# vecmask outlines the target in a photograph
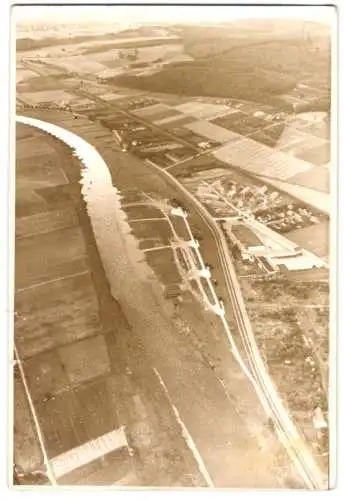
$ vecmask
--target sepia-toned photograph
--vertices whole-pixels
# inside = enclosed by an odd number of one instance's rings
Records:
[[[25,5],[11,7],[12,125],[12,168],[15,271],[13,287],[14,315],[11,410],[9,474],[14,488],[100,486],[123,490],[144,488],[322,490],[333,488],[335,461],[334,433],[335,309],[334,228],[337,186],[336,74],[337,14],[334,6],[200,5]]]

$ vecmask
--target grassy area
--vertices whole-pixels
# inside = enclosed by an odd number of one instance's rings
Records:
[[[279,276],[268,281],[257,280],[243,283],[244,292],[248,300],[254,301],[258,303],[273,303],[279,305],[296,305],[300,306],[313,305],[318,305],[327,306],[329,302],[329,286],[327,282],[300,282],[289,280]]]
[[[330,230],[330,220],[325,220],[320,223],[316,225],[311,226],[300,229],[296,229],[287,234],[287,237],[302,247],[307,249],[312,252],[324,259],[328,260],[329,256]]]
[[[232,434],[222,434],[218,439],[220,454],[216,453],[219,464],[224,464],[225,478],[231,470],[234,480],[238,481],[235,466],[238,460],[238,452],[243,454],[247,464],[246,450],[250,448],[250,438],[255,439],[260,432],[261,422],[266,426],[266,415],[258,415],[261,410],[244,375],[232,358],[224,331],[213,328],[216,318],[202,312],[192,304],[191,325],[194,317],[198,317],[197,332],[204,346],[191,344],[189,327],[179,331],[172,321],[152,323],[140,320],[137,311],[140,301],[135,299],[129,316],[130,328],[117,301],[112,298],[97,253],[86,213],[79,206],[78,215],[83,229],[93,281],[99,300],[99,315],[110,361],[111,375],[101,376],[90,381],[87,360],[93,351],[91,339],[80,339],[80,344],[88,343],[83,357],[73,360],[72,343],[66,347],[56,346],[52,351],[58,359],[53,363],[47,353],[45,359],[53,366],[56,377],[47,377],[47,386],[54,387],[55,397],[46,403],[38,402],[39,418],[44,421],[44,433],[48,435],[49,453],[61,453],[68,443],[77,444],[93,437],[92,432],[103,433],[111,426],[117,425],[117,410],[124,424],[140,470],[141,485],[190,484],[194,482],[192,475],[187,476],[193,469],[180,451],[182,447],[180,429],[170,423],[171,408],[163,399],[156,376],[145,365],[150,365],[152,358],[146,358],[145,347],[166,367],[161,376],[169,379],[169,388],[175,384],[175,393],[171,396],[175,400],[184,384],[190,387],[192,398],[199,406],[186,404],[186,415],[190,409],[192,413],[186,425],[196,425],[189,432],[199,432],[199,440],[205,440],[204,451],[212,455],[213,432],[220,432],[228,426]],[[150,194],[168,198],[181,195],[148,168],[130,155],[104,149],[101,153],[108,164],[115,183],[123,193],[129,189],[129,199],[137,199],[136,193],[131,191],[135,178],[135,185]],[[198,383],[198,378],[213,377],[212,366],[194,362],[213,349],[222,360],[221,369],[226,377],[229,397],[236,391],[232,414],[228,409],[228,403],[218,382],[208,387]],[[201,249],[206,261],[214,265],[214,276],[219,282],[217,289],[222,295],[222,286],[215,270],[219,267],[213,241],[207,229],[190,208],[190,218],[193,229],[202,235]],[[151,267],[161,273],[160,280],[172,279],[175,284],[176,272],[173,267],[171,252],[164,251],[157,257],[158,252],[151,252]],[[49,203],[61,202],[63,192],[55,188],[43,190]],[[31,381],[37,372],[44,373],[45,364],[40,356],[33,356]],[[245,425],[242,437],[234,451],[241,421],[252,421],[252,433],[248,432]],[[138,412],[133,403],[133,394],[142,396],[144,411]],[[263,439],[268,461],[273,460],[274,449]],[[150,301],[146,316],[140,311],[142,319],[148,319],[155,305]],[[66,375],[70,387],[87,377],[85,384],[67,390]],[[79,170],[76,164],[66,172],[70,174],[75,168],[74,179],[78,178]],[[177,408],[184,405],[185,397],[184,393],[176,403]],[[78,201],[76,191],[69,199],[69,203]],[[100,363],[107,367],[107,359],[100,354]],[[62,349],[69,349],[65,361],[61,356]],[[201,409],[210,407],[208,412],[198,418]],[[260,448],[254,458],[262,457]],[[220,398],[212,397],[216,389]],[[189,209],[190,202],[181,199]],[[210,342],[209,333],[213,336],[215,342]],[[133,371],[130,378],[125,371]],[[236,383],[233,390],[233,372]],[[73,307],[75,295],[70,300]],[[99,375],[99,365],[94,374]],[[176,337],[180,333],[177,348]],[[67,309],[70,316],[75,312]],[[52,297],[47,293],[46,301]],[[238,412],[242,413],[236,422]],[[246,480],[244,472],[241,481]],[[74,429],[80,430],[79,436]],[[191,386],[194,377],[196,383]]]
[[[22,237],[27,236],[34,233],[76,226],[78,221],[75,212],[69,208],[56,210],[36,214],[28,217],[19,218],[16,223],[16,237]]]
[[[44,471],[44,462],[42,453],[39,445],[34,423],[22,383],[20,379],[19,370],[17,366],[14,373],[14,426],[13,430],[14,436],[14,452],[13,461],[19,474],[24,473],[29,474],[39,469]]]
[[[251,229],[243,224],[235,224],[231,227],[231,231],[234,235],[241,243],[247,247],[252,246],[257,246],[262,245],[262,242]]]
[[[311,345],[305,341],[304,334],[305,332],[298,321],[293,307],[280,310],[249,309],[249,314],[254,326],[255,336],[272,378],[278,390],[290,411],[298,426],[318,454],[328,453],[327,430],[318,433],[312,424],[316,409],[320,408],[326,419],[328,411],[327,391],[324,387],[321,368]]]
[[[226,165],[220,162],[214,158],[199,157],[199,158],[189,160],[173,168],[172,172],[175,177],[180,180],[180,179],[191,178],[195,174],[199,172],[209,171],[217,169],[222,169],[222,173],[225,172]]]
[[[162,250],[158,250],[146,253],[146,259],[149,265],[152,269],[159,280],[163,285],[173,284],[181,281],[175,262],[173,253],[171,249],[164,249]]]
[[[102,335],[98,335],[91,338],[83,339],[81,341],[68,346],[62,346],[58,351],[58,355],[61,361],[65,371],[68,375],[69,382],[73,386],[77,386],[80,384],[104,375],[110,372],[110,363],[105,341],[104,337]]]
[[[152,37],[154,38],[147,37],[147,39],[142,39],[133,37],[127,40],[124,37],[123,40],[118,39],[112,43],[108,43],[103,45],[98,44],[83,51],[83,54],[89,54],[102,53],[115,48],[117,49],[134,48],[155,47],[161,45],[173,45],[177,44],[182,40],[178,37],[169,38],[161,37]]]
[[[258,346],[272,378],[277,388],[298,426],[313,448],[325,470],[327,470],[328,438],[328,429],[316,430],[313,423],[316,408],[320,408],[326,420],[328,415],[328,342],[329,334],[328,301],[329,297],[328,282],[293,282],[285,279],[255,280],[241,279],[241,285],[255,336]]]
[[[317,308],[299,308],[294,311],[298,322],[303,330],[303,331],[307,332],[306,340],[312,348],[314,355],[317,360],[321,374],[323,387],[326,392],[328,389],[328,371],[329,349],[329,307],[321,307]]]
[[[124,207],[125,212],[128,216],[128,221],[137,220],[147,218],[157,218],[164,217],[160,210],[159,210],[153,206],[147,204],[147,205],[132,206]]]
[[[159,245],[168,245],[172,237],[172,233],[167,221],[165,220],[156,220],[152,221],[143,221],[131,224],[132,233],[137,239],[142,241],[143,244],[146,239],[154,238],[159,241]]]
[[[15,280],[17,289],[25,288],[42,282],[78,272],[86,271],[87,267],[85,260],[86,255],[86,251],[80,228],[68,228],[48,233],[40,234],[18,240],[16,244],[16,273]]]
[[[81,185],[77,183],[80,173],[78,161],[65,154],[66,148],[53,139],[30,127],[18,126],[17,157],[17,182],[23,182],[23,189],[16,193],[18,201],[26,212],[25,219],[17,212],[17,224],[16,259],[16,287],[26,288],[15,293],[15,341],[21,358],[29,389],[43,434],[48,455],[52,457],[74,445],[80,444],[95,436],[90,434],[106,432],[106,427],[118,426],[118,422],[111,420],[116,417],[115,405],[109,406],[109,400],[95,388],[101,400],[92,406],[92,398],[86,386],[78,400],[72,389],[75,384],[87,382],[97,376],[109,371],[104,337],[99,335],[105,325],[104,317],[100,318],[100,307],[92,275],[96,268],[94,261],[94,247],[86,239],[91,233],[81,215]],[[19,481],[38,483],[39,479],[28,475],[34,469],[39,468],[42,461],[38,442],[31,423],[20,377],[15,378],[15,438],[15,463],[24,475]],[[26,174],[31,172],[29,151],[24,141],[25,137],[52,147],[48,165],[43,165],[47,158],[41,157],[41,164],[37,159],[37,167],[45,166],[38,174],[35,170],[34,184],[24,183]],[[49,181],[49,171],[55,168],[62,167],[71,184],[60,186]],[[46,196],[34,214],[26,201],[27,193],[38,191]],[[66,198],[67,186],[74,195]],[[110,415],[110,422],[104,422],[104,415]],[[98,271],[97,278],[98,283],[102,275]],[[99,408],[99,414],[95,416],[95,407]],[[66,197],[60,197],[62,188]],[[57,209],[61,203],[64,209]]]
[[[96,41],[104,40],[105,41],[110,41],[115,39],[121,35],[114,33],[102,34],[104,35],[98,34],[97,36],[85,35],[81,35],[70,37],[71,36],[58,38],[54,37],[47,37],[39,39],[35,39],[27,37],[17,39],[16,44],[16,51],[20,52],[24,51],[35,50],[42,48],[48,47],[52,47],[58,45],[67,45],[74,44],[76,45],[80,43]]]
[[[135,459],[135,469],[129,479],[129,484],[153,485],[178,485],[203,484],[195,462],[188,450],[169,403],[147,359],[140,334],[131,328],[119,304],[113,297],[98,253],[89,219],[81,198],[80,166],[77,160],[71,157],[69,149],[50,137],[39,133],[36,140],[46,140],[57,148],[51,165],[62,165],[70,185],[44,187],[45,176],[41,176],[40,193],[44,193],[44,200],[33,215],[28,215],[29,229],[49,230],[49,224],[56,226],[61,215],[68,221],[73,208],[79,224],[62,232],[55,230],[26,238],[24,234],[25,221],[17,211],[22,238],[17,240],[16,270],[19,282],[27,284],[28,277],[35,283],[34,287],[16,293],[15,300],[16,319],[15,338],[49,457],[53,457],[125,424],[127,438],[136,456],[128,460],[130,469]],[[20,482],[32,482],[37,485],[41,479],[31,475],[31,471],[41,467],[42,459],[26,401],[21,380],[17,373],[15,380],[15,462],[19,473],[25,472]],[[74,475],[62,479],[61,484],[70,484],[77,480],[81,484],[111,484],[124,476],[125,470],[119,473],[118,461],[109,454],[90,467],[78,469]],[[61,272],[56,272],[56,281],[42,284],[42,273],[38,265],[41,260],[43,271],[50,273],[57,262],[61,262]],[[80,251],[86,252],[85,266],[80,275],[74,276],[79,271],[72,257]],[[22,197],[31,191],[30,185],[26,191],[16,192],[23,208],[31,208]],[[19,127],[21,136],[26,136],[33,131],[28,127]],[[141,407],[136,408],[133,396],[140,394]],[[17,164],[18,170],[25,167],[25,159]],[[162,256],[161,267],[166,266],[166,256]],[[67,278],[64,266],[70,267]],[[147,186],[153,187],[148,175]],[[22,146],[19,139],[17,145],[18,152]],[[95,478],[93,465],[98,472]],[[63,213],[60,204],[67,210]]]
[[[91,276],[86,271],[84,274],[46,284],[46,285],[29,289],[16,295],[15,302],[15,308],[17,312],[15,324],[17,342],[20,346],[20,354],[24,358],[88,337],[95,335],[99,332],[98,304],[95,296]]]

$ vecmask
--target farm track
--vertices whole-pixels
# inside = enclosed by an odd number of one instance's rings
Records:
[[[324,481],[321,473],[283,406],[267,373],[256,343],[246,311],[239,284],[236,278],[234,267],[230,258],[226,242],[221,230],[203,205],[195,198],[171,175],[158,167],[155,167],[175,185],[192,201],[199,214],[214,235],[228,290],[245,350],[249,357],[249,361],[254,378],[263,394],[265,399],[265,409],[267,404],[270,410],[268,416],[274,419],[280,439],[298,468],[305,482],[309,488],[324,489]]]
[[[236,278],[224,237],[219,227],[202,204],[197,200],[171,175],[159,167],[153,166],[157,170],[189,198],[199,214],[214,236],[222,265],[227,288],[236,318],[244,348],[250,359],[250,366],[254,377],[261,389],[275,421],[279,436],[292,458],[297,464],[307,486],[311,488],[323,488],[323,483],[321,475],[294,427],[277,396],[271,383],[259,354],[247,316],[239,285]],[[132,118],[159,132],[192,148],[195,152],[199,152],[197,148],[167,132],[152,124],[114,105],[110,106],[101,99],[86,91],[73,91],[81,97],[86,97]]]
[[[213,373],[205,368],[204,376],[205,374],[205,387],[211,380],[210,389],[203,394],[199,401],[200,406],[198,416],[201,419],[205,417],[204,410],[208,418],[204,420],[208,422],[214,418],[213,411],[217,416],[217,420],[226,417],[226,423],[223,422],[223,427],[219,426],[216,430],[211,428],[203,429],[202,433],[198,436],[197,444],[199,445],[199,439],[203,448],[201,451],[207,455],[209,467],[212,467],[212,473],[219,482],[214,483],[225,486],[228,485],[228,477],[230,473],[234,477],[230,480],[238,481],[238,474],[233,467],[228,467],[228,462],[238,463],[238,455],[247,453],[243,448],[238,450],[238,454],[233,452],[233,440],[237,440],[236,433],[238,430],[235,423],[237,418],[235,415],[235,410],[231,409],[226,401],[226,393],[223,392],[223,388],[218,383],[218,379],[214,377]],[[175,362],[179,367],[179,377],[185,371],[189,374],[185,379],[190,384],[192,378],[194,383],[193,392],[199,391],[199,374],[193,373],[188,366],[188,363],[183,363],[183,356],[179,357],[181,353],[174,353],[172,348],[171,356],[173,353],[176,358],[172,359],[173,369],[173,378],[175,378]],[[204,448],[204,433],[208,434],[211,438],[210,442],[214,445],[213,439],[218,440],[218,446],[221,446],[221,452],[213,456],[209,448],[209,444]],[[262,467],[265,482],[267,477],[271,482],[268,470]],[[228,412],[234,411],[232,416],[230,413],[230,422],[233,418],[233,423],[227,427]],[[246,432],[238,432],[242,436],[238,439],[247,439],[247,429]],[[213,404],[209,405],[209,408],[204,408],[204,404],[206,400],[211,400]],[[219,401],[213,399],[214,387],[219,396]],[[226,408],[225,412],[216,410],[218,404],[221,409]],[[180,399],[178,406],[184,406],[185,396],[182,404]],[[197,428],[197,419],[193,422],[193,426]],[[274,476],[274,482],[279,481],[278,476]],[[164,343],[164,356],[166,356],[166,346]],[[189,409],[184,408],[184,412],[188,413]],[[148,336],[151,340],[151,329]],[[262,452],[257,450],[260,457]],[[231,439],[227,442],[230,433]],[[167,343],[173,341],[172,337]],[[174,398],[180,398],[175,394]],[[158,336],[161,337],[161,330]],[[170,381],[169,385],[174,383]],[[180,388],[178,388],[178,393],[180,392]]]
[[[189,198],[196,210],[213,234],[220,259],[228,293],[233,309],[245,352],[249,357],[249,363],[255,380],[263,394],[264,400],[260,400],[264,406],[268,405],[270,412],[268,416],[274,420],[276,430],[281,441],[286,448],[290,456],[296,465],[307,486],[312,489],[323,489],[325,482],[321,472],[283,405],[269,377],[258,349],[246,310],[239,283],[228,250],[226,241],[219,227],[207,210],[181,183],[170,174],[159,167],[151,165],[179,189],[185,196]],[[112,105],[108,107],[115,109],[132,118],[137,119],[136,115]],[[102,99],[86,92],[84,96],[103,104]],[[154,126],[138,117],[139,121],[154,130],[158,129],[161,134],[159,127]],[[165,134],[175,140],[177,139],[172,133]]]

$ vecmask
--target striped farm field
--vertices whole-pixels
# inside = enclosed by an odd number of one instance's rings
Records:
[[[243,138],[236,143],[234,148],[231,144],[219,148],[214,154],[217,159],[238,167],[242,168],[250,173],[257,175],[261,175],[282,180],[286,180],[295,175],[312,169],[313,165],[305,161],[293,157],[261,144],[248,138]]]
[[[259,176],[260,179],[265,182],[290,195],[295,198],[300,200],[309,205],[326,214],[330,214],[331,204],[331,199],[329,193],[318,191],[311,188],[294,184],[269,177],[265,176]]]
[[[156,113],[149,118],[155,123],[159,121],[164,120],[171,118],[177,118],[185,116],[173,109],[168,109]]]
[[[235,140],[240,140],[241,136],[236,133],[214,124],[209,122],[205,120],[198,120],[184,126],[188,129],[208,139],[214,140],[223,143]]]
[[[108,69],[105,65],[97,62],[91,59],[87,56],[77,56],[73,57],[69,57],[63,58],[62,62],[59,62],[59,66],[62,68],[72,72],[78,72],[82,73],[84,72],[91,73],[95,73]]]
[[[153,122],[162,123],[166,120],[177,118],[185,116],[173,108],[167,105],[160,103],[147,106],[148,107],[138,109],[133,111],[133,114],[140,117],[145,118]]]
[[[209,103],[199,102],[195,101],[191,101],[175,107],[179,111],[185,115],[192,116],[197,119],[213,119],[229,112],[230,108],[224,105],[216,105]]]
[[[315,165],[322,166],[329,166],[331,155],[331,150],[330,143],[327,141],[323,144],[315,147],[311,149],[308,149],[300,154],[298,157]]]
[[[305,228],[297,229],[289,233],[288,234],[288,238],[302,247],[312,252],[327,261],[329,257],[330,225],[330,220],[325,220],[315,226],[313,225]]]
[[[156,114],[159,113],[168,111],[172,108],[166,105],[161,103],[157,103],[146,107],[134,110],[133,113],[134,114],[143,118],[148,118],[149,120],[151,116]]]
[[[50,90],[34,92],[29,92],[21,94],[24,99],[35,104],[47,102],[53,102],[66,101],[70,100],[74,98],[74,96],[63,90],[58,89],[54,90]]]
[[[315,166],[312,170],[298,174],[292,177],[288,180],[290,183],[311,188],[315,190],[324,192],[328,194],[330,187],[330,173],[329,169],[321,166]]]
[[[100,98],[106,101],[110,101],[120,99],[124,96],[118,93],[113,92],[109,92],[109,93],[99,95]]]
[[[303,113],[299,114],[292,118],[288,120],[288,127],[297,129],[320,138],[328,140],[330,139],[330,124],[327,119],[327,113],[323,112],[318,112],[314,113]]]
[[[17,218],[15,231],[16,237],[20,238],[29,236],[35,233],[41,233],[69,227],[76,226],[78,222],[75,212],[69,208],[64,208],[35,214],[25,217]]]
[[[316,138],[314,141],[309,141],[295,145],[296,146],[292,145],[287,148],[283,148],[281,151],[291,156],[307,161],[304,156],[309,150],[316,149],[320,155],[323,151],[322,157],[323,159],[323,163],[327,163],[330,158],[330,146],[328,142],[320,140]],[[317,163],[321,161],[319,157],[318,160],[315,164],[323,164],[321,163]],[[314,161],[309,163],[314,163]]]
[[[160,125],[171,130],[173,133],[173,129],[183,127],[193,122],[194,122],[194,118],[190,116],[180,114],[173,116],[169,117],[153,122],[157,125]]]
[[[308,140],[316,139],[316,137],[306,133],[303,131],[293,126],[286,124],[276,144],[276,148],[281,149],[289,147],[289,146],[299,144],[307,141]]]
[[[306,134],[299,137],[299,138],[280,148],[279,149],[284,152],[290,153],[291,155],[299,157],[299,155],[308,150],[314,148],[318,146],[325,145],[327,141],[311,135]]]

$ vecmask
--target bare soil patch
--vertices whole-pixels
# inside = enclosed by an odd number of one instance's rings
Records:
[[[168,249],[163,249],[146,253],[146,259],[148,263],[161,283],[165,285],[176,283],[180,282],[181,280],[178,270],[175,263],[174,256],[172,250]]]

